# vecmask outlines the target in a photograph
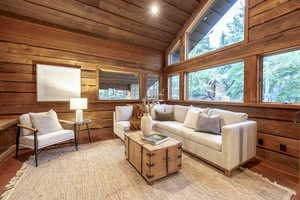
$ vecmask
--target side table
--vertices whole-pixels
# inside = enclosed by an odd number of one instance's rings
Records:
[[[85,126],[88,133],[89,140],[90,144],[92,141],[90,133],[90,131],[89,124],[93,121],[91,120],[84,120],[80,122],[75,122],[75,124],[74,124],[77,137],[78,138],[79,136],[80,130],[81,132],[80,128],[81,126]]]

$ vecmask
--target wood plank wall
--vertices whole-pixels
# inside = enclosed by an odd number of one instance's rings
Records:
[[[222,103],[189,102],[184,99],[184,95],[181,95],[181,101],[168,101],[172,104],[196,105],[199,106],[225,109],[235,111],[248,113],[251,120],[257,121],[258,125],[258,139],[263,139],[264,143],[261,145],[257,144],[257,156],[261,159],[271,163],[274,167],[295,176],[299,176],[299,168],[300,126],[293,123],[295,113],[300,110],[300,106],[292,105],[268,105],[260,103],[259,84],[259,80],[258,73],[260,69],[259,61],[262,55],[268,53],[275,52],[294,47],[300,47],[300,7],[300,2],[296,0],[248,0],[248,4],[246,25],[247,29],[246,40],[238,44],[197,57],[187,60],[175,65],[170,65],[165,68],[166,74],[180,73],[183,85],[184,81],[184,73],[193,70],[206,68],[231,62],[240,60],[244,60],[245,64],[245,95],[244,99],[245,103],[240,104]],[[184,27],[172,43],[174,44],[181,39],[185,33]],[[280,144],[286,145],[287,151],[280,150]],[[172,47],[172,44],[166,52],[166,56]],[[184,86],[180,91],[184,94]],[[189,27],[185,24],[185,28]]]
[[[75,116],[74,112],[70,111],[68,102],[62,103],[52,103],[40,104],[36,103],[36,77],[33,62],[38,61],[76,65],[81,66],[82,72],[82,96],[87,97],[89,102],[88,109],[84,113],[84,118],[93,120],[92,127],[93,134],[112,134],[112,119],[113,111],[116,105],[122,105],[129,102],[115,103],[108,103],[97,101],[96,81],[97,79],[97,69],[102,68],[117,69],[125,71],[134,71],[144,74],[156,72],[160,73],[163,60],[163,53],[158,51],[115,41],[87,36],[77,33],[67,31],[18,19],[5,16],[0,16],[0,56],[0,118],[14,118],[23,113],[46,111],[53,109],[57,111],[60,118],[65,119],[72,120]],[[15,142],[15,136],[11,131],[4,134],[0,134],[0,146],[8,147]],[[2,150],[6,148],[0,148]]]

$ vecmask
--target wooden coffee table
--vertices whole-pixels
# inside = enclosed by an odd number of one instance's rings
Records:
[[[157,180],[175,173],[179,171],[181,167],[182,159],[182,147],[180,142],[172,138],[158,145],[152,145],[147,143],[142,140],[142,132],[138,131],[138,132],[129,133],[125,134],[125,152],[126,158],[129,162],[141,175],[149,184],[153,184],[153,182]]]

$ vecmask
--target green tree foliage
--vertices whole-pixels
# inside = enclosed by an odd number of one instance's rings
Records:
[[[188,98],[191,100],[200,100],[223,101],[243,101],[244,77],[244,63],[242,62],[232,64],[189,73],[188,76]],[[223,29],[219,37],[217,39],[213,29],[205,36],[201,40],[190,53],[189,57],[197,56],[216,49],[217,48],[221,48],[240,41],[244,39],[244,0],[238,0],[236,3],[238,7],[235,12],[231,21],[223,26],[224,30]],[[219,40],[217,45],[212,45],[211,42],[214,38]]]
[[[296,103],[300,103],[300,50],[296,51],[292,51],[287,53],[280,54],[264,57],[263,62],[263,102],[277,102]]]

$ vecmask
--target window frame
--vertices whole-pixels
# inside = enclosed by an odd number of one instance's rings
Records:
[[[171,49],[168,54],[168,60],[167,58],[168,63],[167,64],[168,66],[173,65],[175,65],[181,62],[180,57],[181,57],[181,53],[180,48],[181,40],[178,40],[176,43]],[[179,50],[179,62],[177,63],[171,63],[172,59],[172,55],[178,48]]]
[[[184,102],[192,103],[211,104],[216,104],[235,105],[244,105],[246,104],[245,99],[245,93],[246,95],[245,88],[246,83],[245,70],[245,65],[246,63],[244,59],[237,59],[239,60],[234,60],[232,61],[219,63],[215,65],[206,66],[201,68],[198,68],[190,70],[184,72],[184,84],[185,82],[184,91]],[[188,90],[189,92],[188,85],[188,73],[193,72],[202,71],[200,70],[205,70],[213,68],[221,67],[227,65],[238,63],[243,61],[244,65],[244,75],[243,94],[243,99],[241,102],[229,101],[213,101],[195,100],[189,100],[188,97]]]
[[[300,50],[300,47],[298,46],[296,47],[287,48],[276,50],[277,51],[268,52],[264,54],[259,55],[259,66],[258,85],[258,90],[259,95],[258,98],[258,104],[261,106],[269,107],[292,108],[299,108],[300,106],[300,102],[294,103],[276,102],[264,102],[263,99],[263,86],[264,88],[263,81],[263,58],[269,56],[287,53],[290,52]]]
[[[142,83],[143,80],[142,75],[140,72],[132,71],[126,71],[114,69],[98,68],[97,70],[96,89],[97,87],[96,96],[96,101],[99,102],[108,102],[112,103],[117,102],[140,102],[142,98],[143,94]],[[138,76],[139,84],[139,98],[137,99],[112,99],[114,100],[106,99],[100,99],[100,75],[101,71],[108,72],[117,73],[130,74],[134,74]]]
[[[161,88],[161,81],[162,83],[161,79],[161,75],[158,73],[153,73],[155,72],[146,74],[145,79],[145,97],[148,99],[148,80],[149,76],[155,76],[157,77],[159,82],[158,91],[158,98],[156,99],[149,99],[150,100],[160,100]]]
[[[180,101],[181,91],[180,87],[181,89],[180,74],[181,73],[172,73],[174,74],[169,74],[167,75],[168,79],[167,81],[168,85],[167,83],[168,87],[168,92],[167,97],[169,98],[166,98],[170,101]],[[172,89],[171,85],[172,86],[170,81],[172,76],[173,78],[174,76],[178,76],[179,78],[179,86],[178,84],[179,90],[179,95],[178,99],[174,99],[170,97],[172,97]]]
[[[189,41],[188,43],[189,35],[189,34],[193,28],[197,23],[200,19],[206,12],[215,1],[217,1],[218,0],[213,0],[207,2],[204,7],[199,13],[193,20],[192,22],[185,31],[184,33],[185,47],[185,61],[189,61],[203,57],[213,54],[232,48],[239,46],[244,45],[249,42],[248,31],[249,33],[248,26],[248,19],[249,13],[248,4],[248,0],[244,0],[245,2],[245,6],[244,29],[244,40],[241,41],[236,43],[231,44],[221,48],[216,49],[194,57],[190,58],[188,56],[188,52],[189,46],[188,48]]]

